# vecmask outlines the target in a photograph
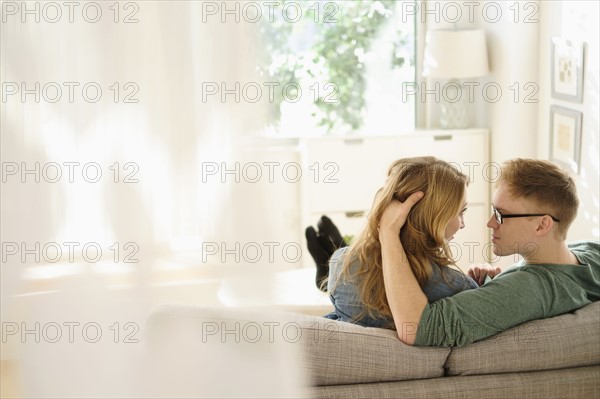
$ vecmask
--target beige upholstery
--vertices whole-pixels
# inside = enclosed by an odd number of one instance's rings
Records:
[[[236,327],[243,341],[245,330],[252,332],[254,337],[257,326],[275,325],[284,334],[274,334],[302,352],[300,359],[309,382],[309,395],[317,397],[377,397],[512,398],[517,397],[540,398],[600,397],[600,302],[596,302],[574,312],[548,319],[531,321],[479,342],[460,348],[432,348],[408,346],[399,341],[394,331],[374,328],[367,328],[314,316],[278,312],[265,314],[224,308],[179,307],[164,307],[153,312],[147,325],[150,338],[166,334],[176,340],[180,330],[172,327],[184,325],[193,338],[212,341],[229,347],[237,344],[233,341],[236,334],[207,336],[201,329],[210,326],[218,325],[231,331]],[[265,329],[260,342],[267,345]]]
[[[596,302],[578,310],[572,314],[568,313],[557,317],[528,322],[482,341],[460,348],[453,349],[446,363],[449,375],[473,375],[540,370],[549,370],[600,364],[600,302]]]
[[[448,377],[431,379],[407,381],[396,383],[357,384],[352,385],[319,387],[313,388],[312,395],[317,398],[338,398],[342,399],[361,398],[408,398],[415,399],[419,398],[428,399],[432,398],[455,399],[478,399],[515,398],[540,399],[597,398],[600,394],[600,366],[573,368],[550,371],[458,377]]]
[[[305,353],[309,375],[315,385],[333,385],[406,380],[440,377],[444,375],[444,364],[450,352],[450,348],[423,348],[409,346],[401,342],[394,331],[382,329],[362,327],[354,324],[307,316],[299,316],[294,318],[304,330],[302,342],[305,346]]]

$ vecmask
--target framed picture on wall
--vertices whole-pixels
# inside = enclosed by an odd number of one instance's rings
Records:
[[[552,45],[551,83],[552,97],[579,103],[583,102],[583,83],[585,43],[566,40],[559,38],[552,38]]]
[[[581,146],[582,113],[577,111],[562,107],[553,105],[550,109],[550,128],[551,132],[550,149],[550,160],[558,163],[567,169],[575,173],[579,173]]]

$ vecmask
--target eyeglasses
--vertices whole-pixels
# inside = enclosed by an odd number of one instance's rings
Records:
[[[495,207],[492,207],[493,212],[495,219],[499,225],[503,223],[503,219],[514,218],[528,217],[539,216],[550,216],[554,222],[560,222],[560,220],[553,216],[548,214],[516,214],[504,215],[499,212]]]

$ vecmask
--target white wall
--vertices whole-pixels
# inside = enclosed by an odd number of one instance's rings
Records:
[[[560,105],[583,113],[582,128],[582,144],[580,170],[579,174],[574,176],[577,183],[579,197],[581,201],[578,216],[570,230],[569,239],[598,239],[600,235],[599,226],[599,137],[599,50],[600,46],[598,25],[599,3],[592,1],[567,1],[563,2],[543,1],[541,5],[541,16],[539,48],[539,60],[540,99],[538,115],[537,156],[544,159],[549,158],[550,138],[550,120],[549,111],[551,105]],[[556,99],[551,96],[551,44],[553,36],[572,40],[585,42],[587,47],[585,56],[584,75],[583,102],[578,103]]]
[[[488,17],[484,18],[482,14],[476,14],[479,18],[479,26],[485,29],[487,33],[490,73],[488,82],[497,84],[503,90],[499,102],[489,102],[483,94],[481,99],[487,109],[488,123],[492,133],[491,138],[491,161],[500,163],[508,159],[518,157],[534,157],[536,153],[535,148],[536,142],[537,120],[536,116],[537,104],[523,102],[526,92],[524,88],[527,83],[538,84],[538,74],[537,67],[539,62],[537,52],[532,50],[538,48],[538,34],[539,24],[524,22],[522,12],[517,16],[513,10],[509,9],[514,2],[488,2],[502,5],[502,18],[495,23],[490,10]]]
[[[429,30],[444,29],[484,29],[486,33],[490,71],[488,76],[476,79],[467,79],[480,84],[475,89],[474,103],[472,104],[471,125],[477,127],[488,127],[491,132],[491,161],[499,163],[514,157],[532,157],[536,156],[537,118],[537,103],[524,103],[525,87],[527,83],[538,84],[538,53],[532,50],[538,48],[538,39],[539,23],[526,22],[528,15],[539,7],[539,1],[526,2],[533,5],[526,9],[524,5],[513,2],[484,1],[474,2],[459,2],[428,0],[420,9],[424,15],[425,23],[421,23],[420,28]],[[429,104],[431,127],[439,126],[439,104]],[[483,92],[484,85],[489,85],[489,91]],[[497,94],[492,87],[499,87],[501,91]]]
[[[583,112],[581,165],[579,174],[575,176],[581,203],[578,217],[570,231],[569,240],[598,238],[600,234],[598,215],[599,211],[599,120],[598,65],[599,41],[598,22],[599,8],[597,1],[543,1],[512,2],[504,1],[456,2],[428,0],[425,4],[430,13],[425,16],[426,21],[418,26],[422,29],[468,29],[481,28],[486,31],[490,69],[490,75],[477,81],[484,85],[489,82],[502,88],[502,95],[497,102],[488,101],[481,93],[477,93],[471,122],[473,126],[489,127],[491,132],[491,162],[500,163],[510,158],[521,157],[549,158],[549,111],[551,105],[559,105]],[[584,80],[584,103],[575,103],[551,98],[550,75],[551,37],[559,37],[586,42],[587,46]],[[429,104],[431,126],[436,126],[439,113],[439,104]],[[463,16],[455,23],[452,4],[458,4]],[[473,11],[473,19],[469,21],[469,10]],[[496,10],[500,10],[501,16],[496,17]]]

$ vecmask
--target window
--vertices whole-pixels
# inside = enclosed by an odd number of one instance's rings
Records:
[[[300,2],[286,1],[281,4],[281,12],[275,12],[260,28],[265,52],[260,69],[263,76],[279,89],[274,91],[272,106],[270,133],[285,135],[344,134],[352,132],[368,134],[391,134],[415,127],[415,109],[414,98],[403,98],[403,82],[415,82],[415,17],[402,14],[400,1],[312,1]]]

